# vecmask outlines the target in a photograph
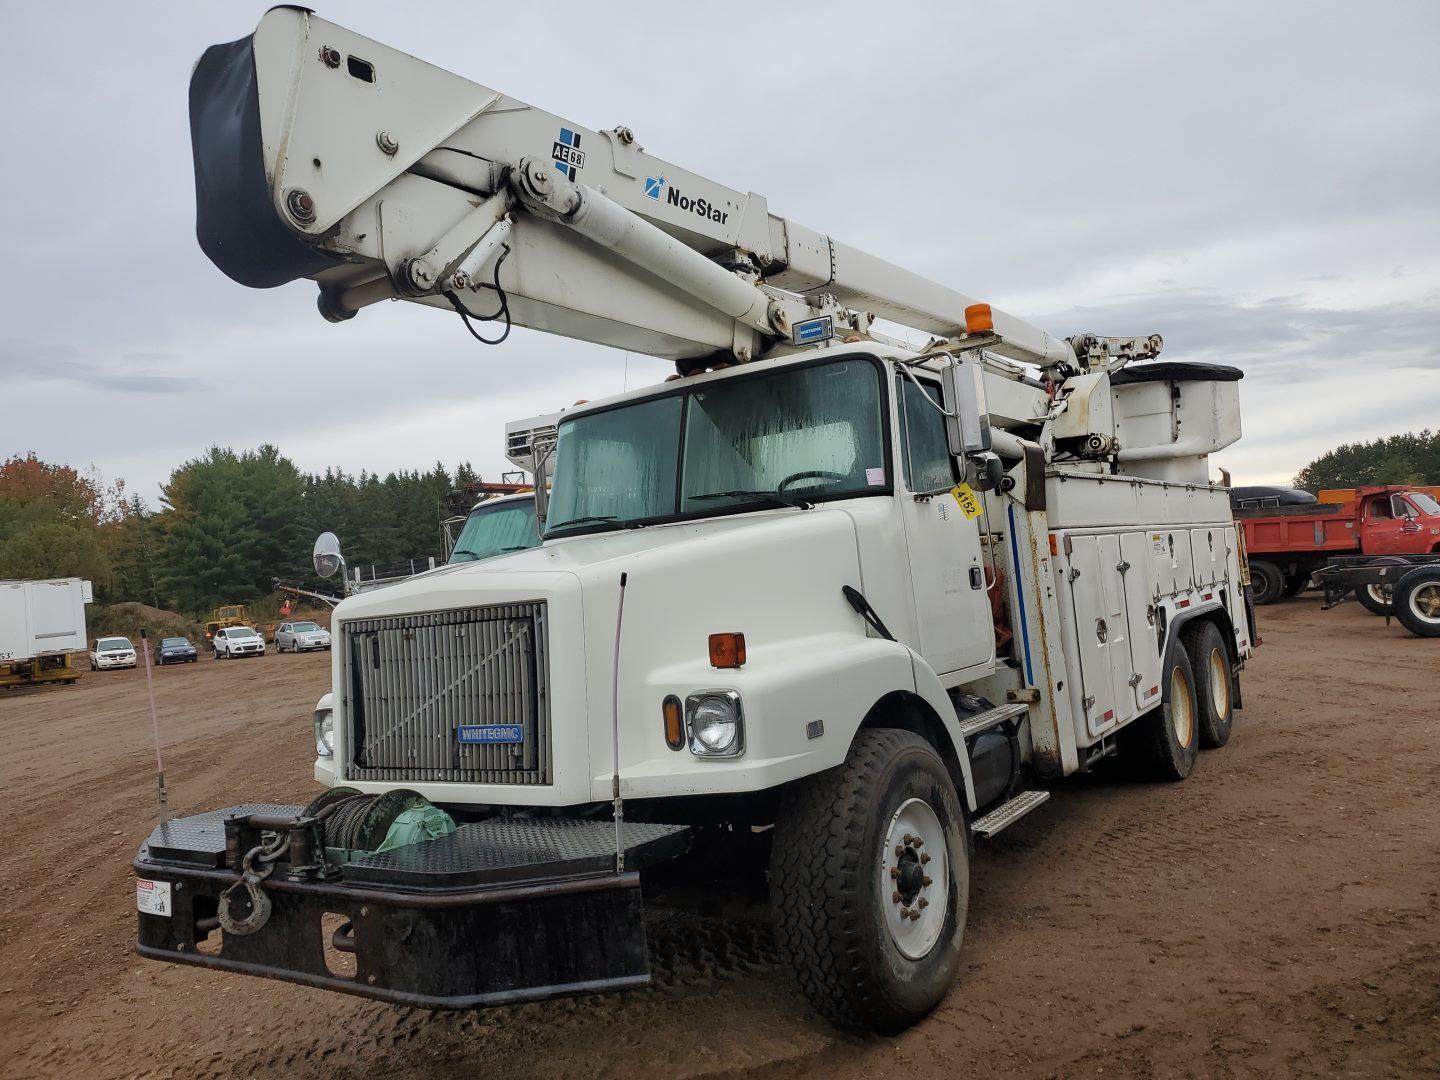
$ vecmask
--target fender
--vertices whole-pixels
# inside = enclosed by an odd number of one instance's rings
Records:
[[[677,666],[655,671],[647,681],[648,695],[657,701],[699,685],[726,685],[740,694],[745,714],[746,751],[734,760],[705,760],[665,748],[661,741],[651,755],[625,765],[621,774],[625,797],[636,798],[762,791],[836,767],[844,763],[855,737],[877,704],[897,691],[917,698],[938,720],[958,759],[966,802],[973,808],[973,784],[956,713],[934,672],[905,645],[885,639],[847,634],[807,639],[768,654],[766,663],[731,671],[721,678],[709,667]],[[592,798],[598,802],[609,795],[609,772],[591,777]]]

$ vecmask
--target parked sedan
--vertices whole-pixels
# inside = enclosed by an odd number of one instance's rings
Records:
[[[247,626],[232,626],[218,630],[213,638],[214,660],[230,659],[248,656],[263,656],[265,652],[265,643],[263,638],[254,628]]]
[[[127,637],[108,637],[98,639],[89,654],[90,669],[94,671],[121,668],[135,668],[137,664],[136,652],[133,645]]]
[[[331,636],[329,631],[312,621],[295,621],[280,624],[275,633],[275,644],[277,652],[296,652],[323,649],[328,651],[331,647]]]
[[[185,637],[173,637],[162,639],[157,657],[157,663],[161,665],[176,663],[182,663],[195,662],[198,658],[197,650],[191,642]]]

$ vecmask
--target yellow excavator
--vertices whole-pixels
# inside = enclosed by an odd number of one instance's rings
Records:
[[[211,619],[206,622],[205,635],[207,642],[213,640],[217,631],[224,628],[232,626],[247,625],[249,621],[246,607],[242,605],[226,605],[215,608]]]

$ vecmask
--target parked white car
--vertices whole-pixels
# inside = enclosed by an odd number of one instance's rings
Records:
[[[331,647],[331,636],[328,630],[313,621],[303,620],[283,623],[276,629],[274,641],[277,652],[297,652],[322,649],[328,651]]]
[[[137,656],[134,646],[127,637],[107,637],[98,639],[89,653],[90,667],[92,671],[122,668],[135,668],[137,664]]]
[[[264,639],[254,628],[247,626],[231,626],[217,631],[213,640],[214,656],[215,660],[237,658],[247,656],[263,656],[266,650]]]

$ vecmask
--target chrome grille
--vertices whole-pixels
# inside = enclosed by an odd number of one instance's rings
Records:
[[[420,614],[349,621],[342,624],[347,676],[346,707],[347,778],[364,780],[450,781],[499,784],[548,784],[551,778],[546,611],[544,602],[525,602]],[[472,744],[459,742],[456,730],[463,725],[518,725],[524,730],[519,744]]]

